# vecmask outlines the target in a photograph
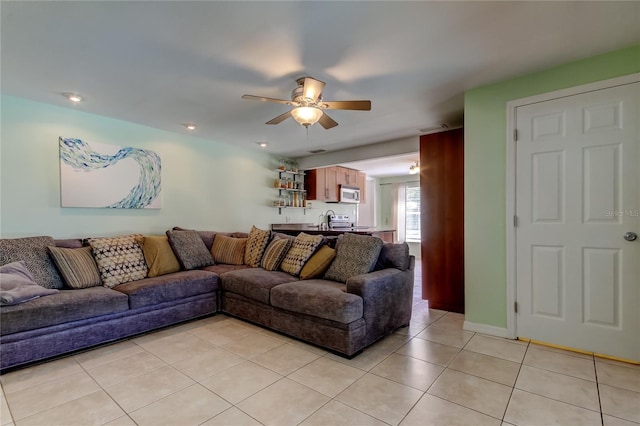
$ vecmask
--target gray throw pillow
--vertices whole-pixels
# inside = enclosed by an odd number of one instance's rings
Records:
[[[385,243],[382,248],[378,259],[376,263],[375,270],[379,270],[389,268],[394,268],[405,271],[409,268],[409,245],[405,242],[400,243]]]
[[[191,270],[215,264],[213,258],[198,232],[189,230],[168,230],[166,233],[170,244],[174,252],[180,263],[185,270]]]
[[[34,278],[34,280],[37,284],[46,288],[52,288],[59,289],[63,288],[63,281],[58,271],[49,255],[48,246],[55,246],[55,242],[53,238],[49,236],[38,236],[13,239],[0,239],[0,265],[5,265],[9,263],[20,261],[24,261],[27,268]]]
[[[345,283],[350,277],[367,273],[373,270],[384,242],[379,238],[371,236],[346,233],[341,237],[336,249],[336,256],[326,273],[324,278],[326,279]]]

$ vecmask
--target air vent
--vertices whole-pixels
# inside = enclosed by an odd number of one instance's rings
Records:
[[[430,127],[423,128],[419,129],[419,132],[422,133],[435,132],[433,131],[448,129],[449,127],[450,126],[446,123],[441,123],[441,124]]]
[[[316,154],[326,152],[326,150],[324,149],[318,149],[314,150],[309,150],[308,152],[312,154]]]

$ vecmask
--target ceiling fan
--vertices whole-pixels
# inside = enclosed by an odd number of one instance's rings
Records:
[[[307,128],[317,122],[326,129],[331,129],[339,124],[323,111],[327,109],[342,110],[362,110],[367,111],[371,110],[371,100],[333,101],[324,101],[322,98],[322,93],[325,83],[310,77],[303,77],[296,80],[298,85],[292,92],[290,101],[286,100],[250,95],[242,95],[243,99],[255,100],[285,104],[296,107],[291,110],[274,118],[266,123],[272,125],[279,124],[290,116],[294,118],[298,123]]]

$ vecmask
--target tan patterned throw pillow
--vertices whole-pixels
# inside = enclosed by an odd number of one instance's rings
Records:
[[[262,230],[254,226],[252,226],[246,245],[244,263],[251,267],[259,267],[264,252],[268,244],[270,236],[270,231],[266,230]]]
[[[142,279],[147,276],[147,267],[143,252],[138,242],[143,237],[140,233],[131,235],[109,238],[101,238],[89,239],[89,243],[92,249],[102,280],[104,286],[110,288],[114,287],[119,284]]]
[[[295,276],[299,276],[300,272],[307,261],[312,255],[323,241],[323,237],[320,235],[312,236],[301,232],[294,240],[281,265],[281,270]]]
[[[289,249],[292,241],[288,239],[275,237],[269,244],[265,251],[261,261],[261,267],[266,270],[271,271],[277,270],[283,260]]]
[[[216,234],[213,243],[211,250],[211,253],[215,262],[217,263],[233,265],[244,265],[244,260],[247,241],[247,238],[235,238],[219,234]]]
[[[50,254],[68,287],[75,289],[87,288],[102,285],[102,283],[96,263],[93,257],[91,247],[73,248],[63,248],[52,246],[48,248]]]

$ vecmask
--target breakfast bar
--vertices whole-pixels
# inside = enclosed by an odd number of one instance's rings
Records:
[[[361,227],[361,226],[337,228],[321,229],[319,225],[308,223],[289,223],[285,224],[272,224],[272,231],[290,235],[297,235],[301,232],[312,235],[336,236],[346,233],[354,233],[364,235],[371,235],[380,238],[385,242],[390,243],[394,242],[396,229],[392,229],[375,227]]]

